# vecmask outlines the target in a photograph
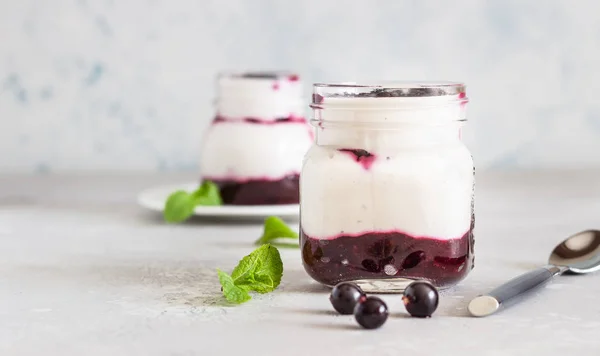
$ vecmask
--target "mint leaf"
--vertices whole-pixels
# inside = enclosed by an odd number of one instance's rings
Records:
[[[183,221],[189,218],[193,214],[194,210],[196,204],[193,196],[187,192],[181,190],[175,192],[171,194],[167,200],[164,210],[164,220],[170,223],[175,223]]]
[[[231,276],[221,270],[217,269],[218,276],[222,287],[223,294],[227,300],[233,303],[240,304],[245,302],[251,299],[251,298],[247,291],[235,285],[233,280]]]
[[[298,234],[288,226],[283,220],[278,217],[272,216],[265,218],[263,235],[254,243],[257,245],[262,245],[268,243],[273,243],[279,239],[291,239],[298,240]],[[298,244],[286,243],[279,243],[278,245],[281,247],[298,247]]]
[[[283,271],[283,264],[279,252],[276,247],[269,244],[265,244],[258,248],[249,255],[244,257],[234,269],[231,276],[235,285],[246,290],[255,291],[261,293],[265,293],[273,291],[280,284]]]
[[[251,298],[247,291],[254,291],[260,293],[267,293],[273,291],[280,284],[283,272],[283,265],[278,249],[269,244],[265,244],[243,258],[234,269],[231,276],[217,268],[218,277],[222,287],[223,294],[228,301],[239,304],[244,303]]]
[[[214,183],[210,181],[204,181],[200,187],[193,193],[194,198],[196,201],[196,205],[211,206],[222,205],[222,201],[219,190],[218,186]]]
[[[172,223],[176,223],[184,221],[193,215],[195,207],[199,205],[210,206],[221,205],[222,201],[219,189],[217,185],[210,181],[204,181],[197,190],[191,193],[181,190],[172,193],[168,198],[163,213],[165,221]]]

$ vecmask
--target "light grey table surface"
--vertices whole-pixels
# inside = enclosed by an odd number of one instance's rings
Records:
[[[164,225],[159,217],[135,205],[138,191],[161,184],[193,180],[194,175],[86,175],[0,176],[0,355],[337,355],[574,355],[600,355],[600,274],[561,278],[527,301],[492,317],[480,319],[466,317],[467,300],[512,277],[544,263],[552,247],[565,236],[582,229],[600,227],[600,171],[575,171],[478,174],[476,205],[476,268],[463,283],[442,295],[440,307],[431,320],[407,318],[399,296],[384,296],[392,315],[380,330],[366,331],[358,328],[352,316],[336,316],[329,305],[327,290],[312,282],[302,269],[298,250],[282,250],[285,272],[281,286],[274,293],[257,296],[244,305],[231,307],[223,303],[214,268],[231,269],[241,257],[253,249],[252,242],[262,233],[260,224],[198,220],[179,226]]]

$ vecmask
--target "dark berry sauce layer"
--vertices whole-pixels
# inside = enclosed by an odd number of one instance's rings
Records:
[[[210,179],[219,187],[223,203],[227,205],[268,205],[299,204],[299,174],[290,174],[278,180],[249,180],[242,182],[231,180],[226,180]]]
[[[367,279],[402,278],[427,280],[439,287],[446,287],[456,284],[468,274],[474,265],[473,245],[474,241],[473,230],[471,229],[460,238],[445,240],[426,238],[416,238],[400,232],[380,232],[368,233],[358,236],[340,236],[330,240],[312,238],[301,232],[302,257],[304,266],[309,275],[317,281],[327,285],[334,285],[340,282]]]

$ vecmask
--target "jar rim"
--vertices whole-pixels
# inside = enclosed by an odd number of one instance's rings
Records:
[[[367,83],[363,84],[354,82],[326,83],[315,83],[313,86],[313,104],[317,105],[322,103],[323,99],[328,98],[335,98],[339,99],[348,98],[361,98],[382,99],[387,98],[404,99],[431,98],[436,97],[445,99],[466,99],[466,86],[463,82],[441,81],[381,81],[374,83]]]
[[[351,82],[329,83],[314,83],[312,101],[310,107],[314,109],[351,109],[360,110],[365,109],[369,110],[386,109],[402,110],[429,107],[436,107],[469,103],[466,94],[466,86],[463,82],[443,81],[381,81],[373,84],[369,83],[365,84]]]
[[[399,80],[395,81],[379,81],[371,83],[344,82],[334,83],[316,83],[312,86],[315,92],[322,92],[340,95],[345,93],[349,96],[372,97],[390,97],[388,96],[375,96],[376,94],[386,92],[390,94],[395,94],[390,91],[400,91],[398,96],[407,97],[412,97],[452,95],[457,95],[466,91],[466,86],[463,82],[447,81],[408,81]],[[415,89],[421,91],[416,91],[411,95],[410,91]],[[363,94],[369,94],[375,92],[373,96],[368,96]]]

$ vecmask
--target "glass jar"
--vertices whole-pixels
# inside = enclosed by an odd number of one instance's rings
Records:
[[[301,213],[301,250],[304,267],[310,276],[318,282],[331,286],[343,281],[353,281],[369,292],[400,292],[413,280],[427,280],[439,288],[452,286],[464,278],[474,266],[474,168],[471,155],[460,139],[460,131],[465,119],[465,107],[468,101],[464,85],[459,83],[400,83],[381,85],[314,84],[312,105],[314,116],[312,122],[316,127],[316,141],[305,155],[300,181]]]
[[[297,75],[287,72],[249,72],[221,74],[218,78],[218,97],[216,101],[216,116],[204,137],[200,163],[202,179],[215,182],[219,187],[224,204],[247,205],[299,204],[299,180],[302,158],[312,143],[314,132],[303,115],[302,85]]]

